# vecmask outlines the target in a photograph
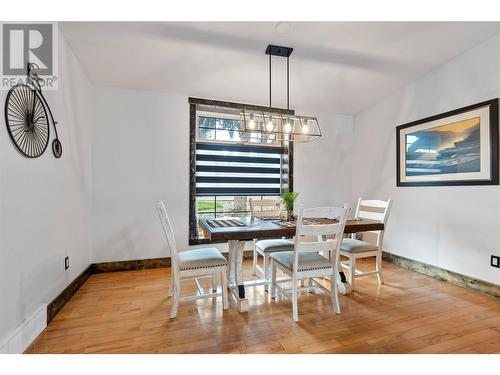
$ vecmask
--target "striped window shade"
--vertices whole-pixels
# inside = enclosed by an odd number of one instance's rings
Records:
[[[283,148],[278,146],[263,146],[236,144],[210,143],[196,143],[196,196],[279,196],[281,183],[281,167]]]

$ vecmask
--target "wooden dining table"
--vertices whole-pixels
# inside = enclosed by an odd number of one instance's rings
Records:
[[[228,283],[232,295],[236,303],[239,312],[243,312],[248,311],[248,299],[246,298],[245,287],[255,286],[264,284],[265,280],[257,280],[243,281],[243,254],[245,241],[256,239],[263,239],[287,237],[295,237],[296,227],[295,221],[285,221],[278,219],[260,218],[247,216],[245,217],[209,218],[203,218],[199,219],[200,226],[207,236],[212,241],[223,242],[227,241],[229,250]],[[378,221],[366,219],[349,219],[346,224],[344,233],[352,233],[384,230],[384,224]],[[338,275],[337,275],[339,290],[343,294],[350,292],[350,286],[347,281],[339,264]]]

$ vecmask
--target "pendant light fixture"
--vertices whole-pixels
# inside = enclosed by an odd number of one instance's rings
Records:
[[[265,52],[269,57],[269,112],[243,110],[240,115],[240,138],[246,142],[260,142],[264,139],[274,141],[309,142],[321,136],[320,126],[316,117],[273,113],[272,108],[272,56],[277,56],[282,58],[286,58],[287,92],[287,109],[290,109],[289,104],[290,93],[289,58],[294,48],[271,45],[269,45]]]

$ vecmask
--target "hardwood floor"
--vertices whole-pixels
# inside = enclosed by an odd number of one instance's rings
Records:
[[[500,353],[500,300],[451,285],[389,263],[384,263],[385,285],[378,287],[375,276],[358,279],[355,294],[341,297],[342,315],[336,315],[332,310],[329,296],[322,292],[302,293],[299,298],[299,323],[293,323],[290,300],[271,302],[262,287],[246,289],[250,302],[250,311],[241,315],[233,308],[223,313],[221,300],[203,300],[181,303],[177,320],[169,320],[170,299],[165,298],[171,269],[160,269],[94,274],[89,279],[28,349],[26,353]],[[189,282],[183,285],[182,294],[193,293],[195,289]],[[360,269],[372,267],[371,263],[359,261]],[[249,273],[251,263],[244,265]]]

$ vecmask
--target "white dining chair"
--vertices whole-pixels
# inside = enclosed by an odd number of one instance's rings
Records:
[[[256,277],[259,272],[266,281],[265,290],[268,291],[270,283],[270,255],[275,252],[284,251],[292,251],[294,245],[293,241],[283,238],[279,239],[270,239],[262,240],[254,239],[253,254],[253,273]],[[280,218],[282,213],[281,206],[281,200],[277,199],[260,199],[260,200],[249,198],[249,201],[251,217],[264,218]],[[263,257],[263,267],[261,268],[258,263],[258,253]]]
[[[214,298],[222,296],[223,308],[225,311],[228,307],[227,284],[227,259],[215,248],[204,248],[178,252],[176,245],[172,227],[163,202],[160,200],[157,204],[157,210],[171,253],[171,281],[168,295],[173,297],[170,315],[171,319],[176,318],[179,302],[200,299]],[[181,280],[188,279],[194,280],[197,290],[197,294],[189,296],[180,296]],[[212,293],[204,293],[200,284],[199,279],[208,277],[212,279]],[[217,292],[217,287],[219,276],[221,283],[221,292]]]
[[[364,232],[371,233],[375,238],[374,243],[364,241],[356,239],[356,233],[352,233],[351,238],[346,238],[342,241],[340,249],[340,254],[348,258],[349,261],[341,262],[341,266],[349,270],[349,276],[348,281],[351,287],[351,293],[354,289],[356,278],[371,275],[377,275],[379,284],[383,284],[382,265],[382,259],[384,230],[378,231]],[[378,221],[384,223],[384,229],[386,228],[392,204],[392,199],[386,201],[378,200],[365,200],[359,198],[357,204],[354,219],[369,219]],[[356,269],[356,260],[361,258],[372,257],[376,257],[375,270],[364,272]]]
[[[340,307],[337,286],[337,275],[340,245],[343,235],[348,213],[347,205],[344,207],[325,207],[305,209],[301,206],[299,210],[293,251],[273,253],[271,255],[271,288],[270,292],[271,298],[276,298],[277,289],[281,297],[291,293],[292,299],[293,320],[298,322],[298,291],[309,291],[318,288],[330,294],[333,310],[340,315]],[[276,277],[278,268],[289,277],[293,287],[287,289],[279,285],[284,282],[282,279],[278,285]],[[304,223],[304,218],[311,219],[337,219],[338,221],[333,223],[309,224]],[[317,279],[327,277],[330,281],[330,290],[323,286]],[[298,281],[308,279],[308,286],[297,286]],[[329,258],[318,253],[329,254]]]

